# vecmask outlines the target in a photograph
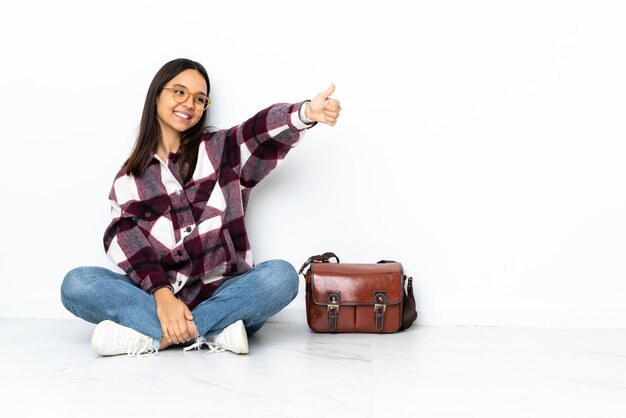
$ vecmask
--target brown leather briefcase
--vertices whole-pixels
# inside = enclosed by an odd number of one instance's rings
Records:
[[[404,276],[401,263],[390,261],[366,264],[353,264],[341,263],[335,254],[330,252],[310,257],[300,269],[301,275],[306,267],[310,266],[304,275],[306,280],[306,305],[307,323],[313,331],[323,333],[345,333],[349,332],[372,333],[393,333],[411,326],[417,316],[412,286],[412,278]],[[336,258],[336,263],[329,262],[331,258]]]

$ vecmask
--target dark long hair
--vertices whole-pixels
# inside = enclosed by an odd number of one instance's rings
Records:
[[[139,133],[132,151],[124,166],[126,175],[142,176],[149,163],[152,153],[156,152],[161,136],[161,131],[157,116],[157,100],[164,86],[171,80],[183,71],[191,69],[196,70],[203,76],[207,85],[207,96],[210,92],[210,84],[208,75],[205,69],[200,63],[187,59],[182,58],[173,60],[163,65],[154,77],[148,89],[141,119]],[[196,167],[199,144],[203,135],[208,130],[205,126],[207,115],[206,109],[200,119],[193,127],[182,133],[179,148],[180,174],[185,184],[189,181]]]

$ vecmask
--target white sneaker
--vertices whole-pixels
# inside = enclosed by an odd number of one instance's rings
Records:
[[[208,340],[201,336],[193,345],[184,348],[184,351],[188,351],[192,349],[201,349],[202,345],[207,345],[209,348],[209,353],[222,352],[227,350],[237,354],[245,354],[249,353],[248,343],[246,330],[242,320],[238,320],[224,329],[221,333],[208,339]]]
[[[99,323],[94,330],[91,341],[91,346],[94,352],[103,356],[126,354],[131,357],[138,355],[154,355],[157,351],[152,345],[152,338],[146,336],[130,328],[121,325],[109,320],[106,320]]]

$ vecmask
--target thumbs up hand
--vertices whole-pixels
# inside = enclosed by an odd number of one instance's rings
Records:
[[[330,97],[333,93],[335,89],[335,85],[331,84],[329,88],[318,94],[309,102],[308,102],[305,110],[305,114],[308,119],[333,126],[336,124],[341,108],[339,101]]]

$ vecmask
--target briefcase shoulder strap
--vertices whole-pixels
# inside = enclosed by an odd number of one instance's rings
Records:
[[[335,259],[338,264],[340,261],[337,255],[336,255],[332,252],[326,252],[320,255],[314,255],[310,257],[304,262],[299,271],[299,274],[302,274],[305,269],[312,263],[317,261],[318,262],[326,262],[324,263],[330,262],[331,257],[332,258],[336,258]]]

